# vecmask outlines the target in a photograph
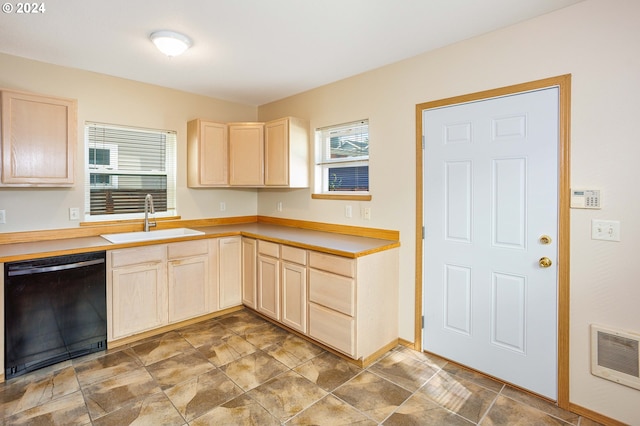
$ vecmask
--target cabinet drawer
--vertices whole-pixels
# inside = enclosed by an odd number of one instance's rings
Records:
[[[199,255],[208,253],[208,244],[207,240],[199,240],[180,242],[172,243],[168,245],[168,258],[171,259],[187,257]]]
[[[321,271],[311,269],[309,272],[309,301],[325,306],[351,316],[355,315],[355,284],[353,279]]]
[[[313,268],[319,269],[337,274],[343,275],[349,277],[355,277],[355,260],[351,259],[327,254],[316,252],[310,252],[309,257],[309,265]]]
[[[111,251],[112,268],[117,268],[123,266],[146,263],[162,262],[165,258],[166,245],[151,245],[149,246]]]
[[[281,248],[281,255],[282,259],[288,261],[296,263],[302,265],[306,265],[306,250],[294,247],[282,245]]]
[[[279,258],[279,244],[262,240],[258,240],[258,253],[269,256]]]
[[[309,303],[309,334],[310,336],[355,358],[355,319],[315,304]]]

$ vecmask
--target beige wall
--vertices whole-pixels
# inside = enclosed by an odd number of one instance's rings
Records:
[[[257,108],[127,80],[33,61],[7,55],[0,54],[0,87],[78,99],[78,148],[76,154],[76,187],[69,189],[14,189],[0,188],[0,209],[6,210],[7,224],[0,224],[0,232],[5,232],[74,227],[80,222],[68,220],[68,208],[79,207],[83,212],[84,202],[84,122],[91,121],[177,131],[177,204],[178,214],[187,219],[229,216],[256,215],[257,199],[255,190],[199,190],[186,188],[186,123],[195,117],[224,122],[239,121],[256,121]],[[226,204],[226,211],[220,213],[219,204],[223,200]]]
[[[294,115],[310,119],[312,128],[369,117],[371,141],[371,202],[312,200],[308,191],[261,191],[258,195],[259,214],[401,230],[400,319],[401,338],[414,341],[414,304],[415,142],[415,104],[570,73],[572,77],[572,127],[571,186],[602,189],[602,210],[571,210],[571,292],[570,399],[573,403],[627,423],[640,424],[640,392],[593,376],[589,369],[589,324],[595,323],[640,333],[640,287],[637,255],[640,251],[640,195],[635,191],[640,178],[640,142],[636,126],[640,112],[638,101],[640,90],[640,2],[633,0],[589,0],[557,12],[348,79],[260,107],[259,118],[264,121],[286,115]],[[622,242],[595,241],[590,239],[590,221],[595,218],[621,220]],[[352,205],[355,213],[364,205],[371,207],[371,221],[344,218],[344,205]],[[283,201],[284,211],[276,212],[277,201]]]

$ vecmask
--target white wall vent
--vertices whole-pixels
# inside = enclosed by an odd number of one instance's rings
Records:
[[[591,374],[637,389],[640,389],[640,335],[618,330],[616,330],[591,324]]]

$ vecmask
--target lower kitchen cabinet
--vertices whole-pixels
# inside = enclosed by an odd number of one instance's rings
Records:
[[[365,364],[369,360],[397,343],[398,290],[397,285],[398,267],[398,249],[390,249],[354,258],[314,251],[258,239],[256,248],[246,252],[243,260],[246,270],[252,262],[251,255],[256,252],[257,266],[257,300],[254,310],[331,348]],[[252,282],[244,283],[245,293],[253,290]]]
[[[258,301],[256,309],[261,313],[295,330],[306,333],[307,329],[307,314],[306,285],[307,279],[306,258],[307,254],[306,250],[262,240],[258,240],[257,261],[258,268],[257,277],[257,291]]]
[[[195,240],[108,251],[107,278],[108,342],[215,312],[227,308],[238,306],[242,304],[241,237],[232,237]]]
[[[252,309],[256,309],[257,292],[256,281],[257,243],[256,239],[243,237],[242,240],[242,304]]]
[[[223,309],[235,306],[242,305],[242,239],[239,235],[232,237],[223,237],[217,239],[218,259],[218,279],[219,287],[218,308]]]
[[[257,264],[258,268],[257,279],[257,293],[258,299],[257,310],[262,313],[278,321],[280,320],[280,266],[279,253],[280,245],[275,243],[259,240],[258,243],[258,251]]]
[[[281,320],[283,324],[295,330],[305,333],[307,332],[307,277],[306,258],[307,254],[306,250],[283,245],[281,254],[282,260],[281,288],[282,298]]]
[[[388,349],[397,342],[398,332],[397,324],[398,294],[397,284],[398,268],[398,249],[391,249],[355,258],[349,258],[313,251],[309,252],[309,287],[308,304],[309,312],[308,335],[314,339],[345,354],[354,359],[364,361],[375,356],[379,351]]]
[[[167,265],[168,281],[168,319],[169,323],[180,321],[206,314],[213,310],[210,303],[212,288],[209,268],[208,243],[205,239],[168,244],[168,261]]]
[[[314,303],[309,303],[309,335],[313,338],[334,348],[352,357],[356,357],[355,318]]]
[[[108,261],[111,265],[107,275],[107,307],[110,317],[108,324],[108,341],[113,340],[156,328],[166,324],[168,320],[166,267],[166,245],[159,245],[145,247],[117,250],[110,252]]]

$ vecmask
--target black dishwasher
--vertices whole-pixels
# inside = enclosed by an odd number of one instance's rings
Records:
[[[5,294],[5,375],[7,379],[53,364],[89,353],[106,349],[106,275],[105,252],[94,252],[7,263],[4,270]]]

